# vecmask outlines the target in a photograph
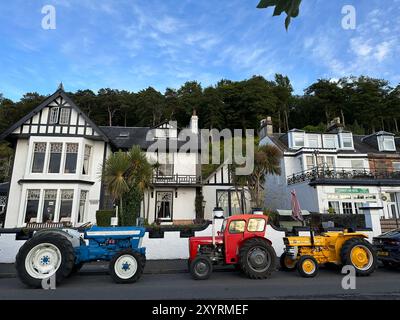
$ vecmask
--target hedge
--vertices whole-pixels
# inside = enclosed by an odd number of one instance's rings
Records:
[[[114,217],[115,217],[115,211],[113,210],[99,210],[96,212],[96,216],[97,226],[105,227],[110,226],[111,226],[111,218]]]

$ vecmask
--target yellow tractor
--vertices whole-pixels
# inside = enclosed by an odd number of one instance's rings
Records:
[[[284,243],[286,246],[285,251],[280,259],[281,268],[286,271],[297,269],[300,275],[304,277],[316,277],[320,265],[331,263],[338,265],[350,265],[354,267],[357,275],[362,276],[370,275],[375,270],[377,263],[377,255],[372,245],[366,240],[367,236],[365,234],[357,232],[349,232],[346,230],[342,232],[332,232],[324,233],[319,236],[314,236],[312,231],[310,236],[302,236],[284,237]]]

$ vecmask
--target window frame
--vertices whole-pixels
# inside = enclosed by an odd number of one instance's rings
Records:
[[[58,124],[63,125],[68,125],[70,122],[71,112],[71,108],[67,107],[61,107],[63,108],[59,108],[59,113]],[[67,111],[69,113],[63,114],[63,113]],[[62,121],[62,120],[66,120],[67,121]],[[64,118],[66,117],[67,119]]]
[[[245,232],[246,228],[246,221],[241,219],[239,221],[239,219],[237,220],[232,220],[229,224],[228,230],[229,234],[243,234]],[[232,224],[238,223],[239,222],[243,222],[243,231],[232,232],[231,228]]]
[[[64,143],[62,142],[50,142],[49,145],[48,152],[49,150],[47,157],[48,155],[47,167],[46,165],[47,170],[46,173],[51,174],[60,174],[62,170],[61,170],[63,162],[64,147]],[[60,154],[59,167],[58,172],[50,172],[50,167],[52,156],[53,153],[58,153]],[[61,146],[61,152],[56,152],[52,152],[52,145],[54,145],[55,144],[60,144]]]
[[[66,174],[77,174],[78,169],[78,165],[79,147],[79,143],[75,142],[67,142],[65,145],[65,150],[63,168],[63,173]],[[75,165],[75,167],[74,172],[66,172],[67,158],[68,154],[76,154]],[[76,152],[68,152],[68,145],[73,145],[71,144],[77,145],[76,150]]]
[[[162,191],[156,191],[155,196],[155,221],[160,220],[158,221],[167,222],[171,222],[173,221],[173,217],[174,197],[174,191],[170,190],[164,190]],[[171,195],[171,199],[170,204],[171,202],[170,209],[170,218],[159,218],[158,215],[158,209],[157,211],[158,205],[158,195],[161,193],[170,193]],[[160,202],[162,202],[161,200]]]
[[[30,171],[31,174],[42,174],[45,172],[47,153],[48,149],[47,146],[47,142],[36,141],[38,142],[33,142],[33,150],[31,166]],[[34,171],[35,157],[36,153],[44,154],[43,155],[43,161],[41,171]],[[40,152],[34,150],[36,150],[36,145],[39,145],[37,144],[41,144],[45,146],[45,147],[44,151]]]
[[[52,107],[50,107],[49,112],[49,119],[48,123],[51,125],[53,125],[58,124],[59,120],[60,111],[60,107],[56,106]],[[56,116],[54,118],[54,111]]]

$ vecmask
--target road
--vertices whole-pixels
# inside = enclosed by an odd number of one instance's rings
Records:
[[[15,278],[8,278],[0,279],[0,300],[25,299],[45,300],[58,299],[73,299],[78,300],[93,299],[97,300],[108,299],[124,300],[131,299],[150,299],[154,300],[173,299],[300,299],[386,299],[400,299],[400,270],[391,270],[379,269],[371,277],[360,277],[356,279],[356,290],[343,290],[341,286],[342,276],[337,270],[323,269],[316,278],[308,279],[299,277],[297,273],[275,272],[269,280],[252,280],[245,278],[237,272],[214,272],[211,278],[206,281],[193,281],[187,273],[159,274],[145,274],[136,284],[120,285],[113,283],[110,277],[106,275],[76,275],[66,280],[55,290],[27,289]]]

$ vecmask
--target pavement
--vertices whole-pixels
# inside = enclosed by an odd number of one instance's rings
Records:
[[[263,280],[251,280],[245,277],[231,267],[218,269],[212,275],[208,281],[194,281],[187,272],[185,260],[149,261],[146,265],[146,272],[136,284],[115,284],[107,273],[106,264],[91,264],[84,267],[78,274],[67,279],[54,290],[29,289],[13,276],[0,278],[0,300],[22,300],[26,299],[33,300],[153,300],[185,300],[192,299],[196,300],[213,299],[269,299],[273,300],[290,299],[313,299],[358,300],[363,299],[370,300],[391,299],[400,300],[400,270],[391,270],[380,268],[369,277],[356,277],[356,290],[343,290],[342,285],[343,276],[338,269],[321,268],[317,277],[308,279],[300,277],[296,272],[286,272],[278,271],[273,273],[271,278]],[[10,265],[6,266],[2,265],[0,271],[7,271],[11,274]]]

